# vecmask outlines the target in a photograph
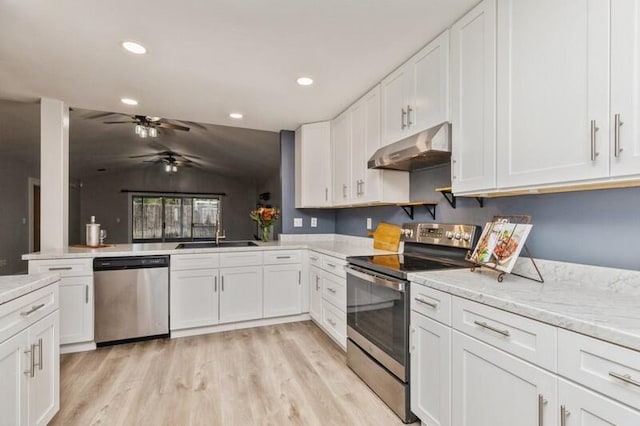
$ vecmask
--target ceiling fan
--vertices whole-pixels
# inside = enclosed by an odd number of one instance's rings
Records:
[[[131,156],[128,157],[133,159],[142,158],[146,158],[157,157],[148,160],[144,160],[145,163],[158,164],[163,164],[166,172],[171,173],[177,172],[179,167],[186,167],[190,168],[199,166],[195,159],[200,159],[200,157],[182,154],[169,150],[159,152],[150,154]]]
[[[138,115],[130,116],[130,120],[122,121],[105,121],[104,124],[135,124],[135,134],[142,138],[152,137],[157,137],[158,133],[158,128],[175,130],[186,131],[190,131],[189,127],[176,124],[160,117]]]

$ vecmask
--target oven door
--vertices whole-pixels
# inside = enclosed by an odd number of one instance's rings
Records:
[[[408,282],[376,273],[353,265],[349,265],[345,267],[347,274],[347,313],[348,337],[362,349],[374,358],[402,381],[407,382],[409,309]]]

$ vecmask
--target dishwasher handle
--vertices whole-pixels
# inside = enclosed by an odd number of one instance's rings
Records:
[[[161,268],[165,268],[169,267],[169,256],[130,256],[128,257],[111,257],[95,258],[93,264],[94,271],[122,270],[131,269]]]

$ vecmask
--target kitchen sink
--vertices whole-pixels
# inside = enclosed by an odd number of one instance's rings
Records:
[[[259,245],[252,241],[220,241],[219,243],[211,242],[193,242],[181,243],[176,246],[176,249],[187,249],[210,248],[235,247],[254,247]]]

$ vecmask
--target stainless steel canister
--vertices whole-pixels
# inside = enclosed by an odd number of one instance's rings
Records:
[[[95,223],[86,224],[86,245],[92,247],[99,247],[100,243],[100,224]]]

